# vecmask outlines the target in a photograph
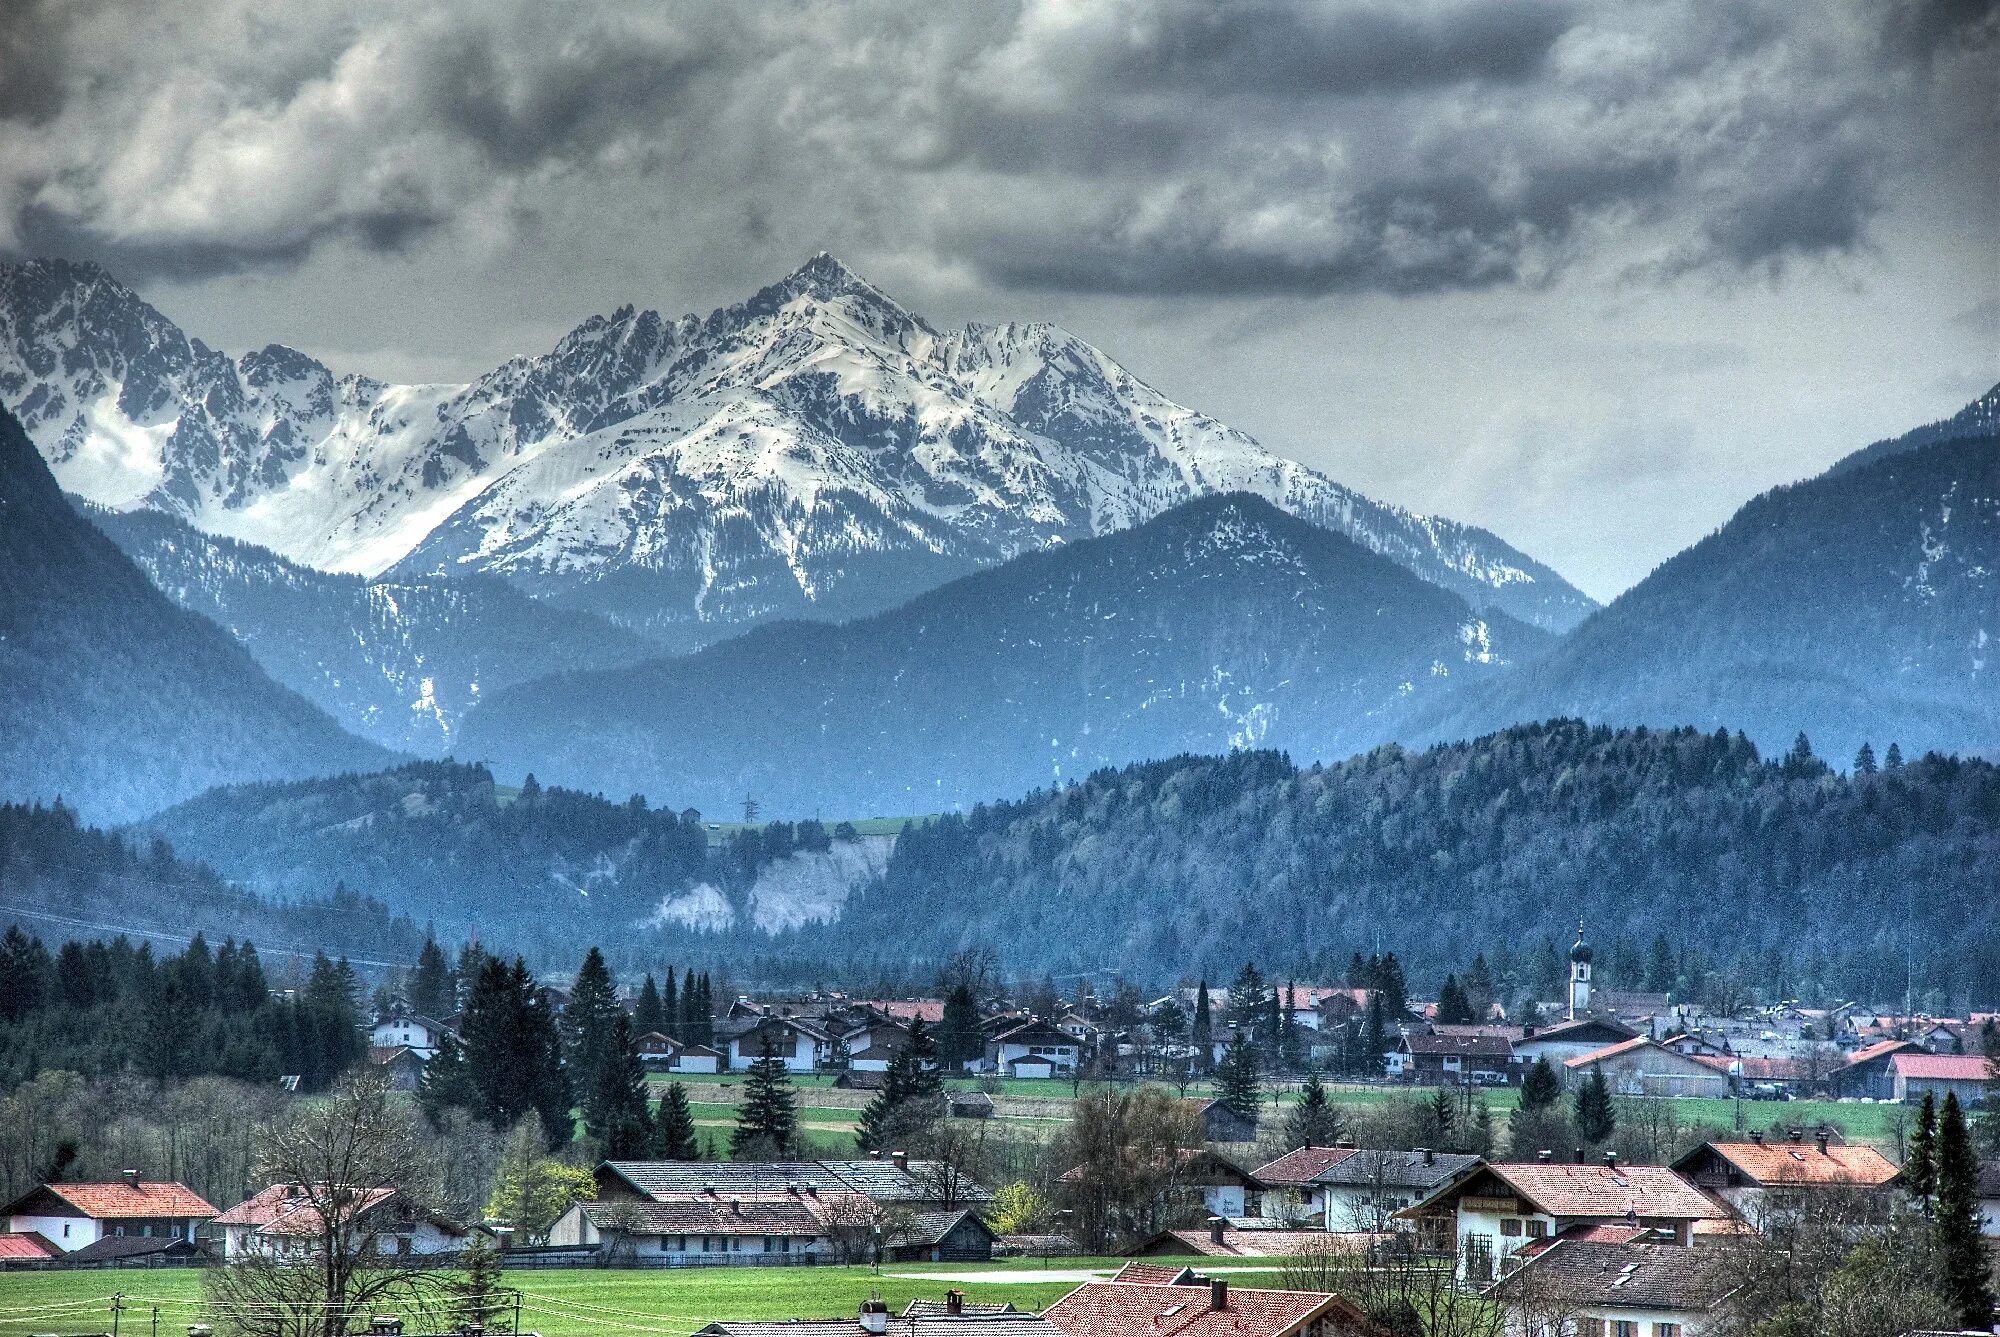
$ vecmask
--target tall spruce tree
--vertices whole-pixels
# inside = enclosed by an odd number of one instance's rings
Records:
[[[417,1089],[418,1102],[435,1126],[441,1124],[447,1109],[458,1108],[477,1111],[480,1106],[480,1096],[470,1074],[463,1047],[457,1037],[447,1031],[441,1037],[431,1057],[423,1066]]]
[[[604,1159],[630,1159],[644,1154],[650,1137],[644,1068],[632,1043],[631,1024],[621,1010],[611,1018],[606,1052],[600,1054],[593,1086],[585,1093],[584,1114],[586,1130],[598,1140]]]
[[[617,1061],[619,1048],[614,1033],[615,1024],[627,1020],[618,1001],[615,983],[599,948],[590,947],[573,981],[569,1002],[561,1020],[566,1056],[576,1091],[586,1099],[598,1088],[604,1067]]]
[[[788,1073],[766,1039],[760,1046],[759,1055],[751,1066],[738,1121],[731,1138],[731,1154],[735,1159],[782,1158],[794,1153],[797,1141],[796,1104]]]
[[[1286,1143],[1292,1148],[1333,1146],[1342,1134],[1342,1123],[1338,1109],[1331,1103],[1318,1072],[1309,1074],[1301,1090],[1299,1101],[1292,1107],[1286,1122]]]
[[[1226,1109],[1253,1123],[1258,1120],[1261,1096],[1261,1074],[1257,1052],[1240,1029],[1231,1039],[1217,1068],[1218,1093],[1216,1099]]]
[[[1474,1020],[1471,1004],[1455,973],[1447,973],[1439,992],[1437,1006],[1437,1021],[1442,1024],[1471,1024]]]
[[[456,1012],[455,985],[450,966],[444,954],[434,939],[427,936],[409,980],[407,988],[409,1008],[419,1015],[434,1019],[448,1018]]]
[[[677,985],[675,969],[670,966],[667,972],[661,1000],[662,1028],[670,1037],[686,1042],[682,1027],[683,1018]]]
[[[907,1095],[913,1099],[933,1099],[942,1096],[943,1084],[938,1048],[920,1016],[913,1018],[909,1033],[910,1038],[906,1052],[911,1059]]]
[[[1212,1061],[1214,1033],[1212,1006],[1207,982],[1204,977],[1199,983],[1190,1035],[1191,1044],[1196,1051],[1197,1065],[1204,1072]]]
[[[1980,1165],[1972,1146],[1970,1132],[1956,1093],[1947,1093],[1938,1121],[1937,1132],[1936,1208],[1933,1221],[1943,1289],[1958,1311],[1960,1322],[1969,1330],[1984,1330],[1992,1326],[1994,1299],[1989,1280],[1989,1266],[1982,1241],[1978,1192]]]
[[[665,1013],[657,983],[649,971],[644,977],[632,1014],[632,1025],[635,1034],[664,1033]]]
[[[1587,1077],[1575,1094],[1574,1125],[1578,1134],[1588,1143],[1597,1144],[1608,1140],[1616,1129],[1616,1116],[1608,1084],[1600,1065],[1593,1064]]]
[[[670,1082],[665,1087],[652,1123],[649,1151],[653,1158],[665,1160],[700,1160],[701,1153],[691,1109],[684,1087],[679,1082]]]
[[[1902,1175],[1904,1187],[1917,1209],[1927,1216],[1931,1214],[1938,1185],[1938,1114],[1934,1095],[1927,1091],[1921,1099],[1916,1126],[1909,1140]]]
[[[1520,1108],[1532,1111],[1550,1108],[1559,1101],[1561,1093],[1561,1083],[1546,1055],[1539,1055],[1523,1078],[1519,1100]]]
[[[961,980],[947,992],[937,1036],[937,1046],[941,1061],[955,1070],[981,1057],[983,1048],[977,1004],[970,986]]]
[[[1386,1066],[1388,1044],[1385,1019],[1386,1009],[1382,993],[1378,990],[1370,993],[1362,1031],[1362,1071],[1371,1074],[1380,1074]]]

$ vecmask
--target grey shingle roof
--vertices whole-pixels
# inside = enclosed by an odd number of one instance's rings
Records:
[[[642,1193],[656,1198],[694,1196],[709,1193],[725,1198],[733,1194],[785,1194],[795,1186],[802,1193],[859,1192],[877,1202],[923,1202],[940,1200],[939,1185],[950,1183],[953,1201],[978,1202],[990,1201],[991,1193],[961,1176],[951,1176],[934,1162],[912,1159],[906,1172],[890,1160],[760,1162],[613,1161],[604,1163]]]
[[[1561,1239],[1490,1288],[1488,1294],[1503,1299],[1522,1294],[1551,1294],[1578,1304],[1706,1311],[1728,1292],[1726,1261],[1713,1249],[1658,1243],[1604,1243]]]
[[[1313,1177],[1313,1183],[1354,1187],[1389,1187],[1406,1188],[1427,1193],[1472,1170],[1482,1159],[1475,1155],[1437,1152],[1426,1162],[1424,1153],[1362,1149],[1328,1166]]]
[[[825,1227],[801,1204],[793,1200],[763,1201],[724,1198],[720,1201],[699,1198],[659,1202],[588,1202],[580,1205],[584,1216],[601,1231],[628,1217],[636,1221],[638,1232],[650,1235],[767,1235],[815,1238],[825,1234]]]

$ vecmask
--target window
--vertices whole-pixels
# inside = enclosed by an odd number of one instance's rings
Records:
[[[1500,1224],[1502,1235],[1508,1237],[1520,1237],[1523,1232],[1523,1224],[1521,1220],[1516,1218],[1504,1218]]]
[[[1631,1320],[1611,1320],[1609,1324],[1610,1337],[1639,1337],[1639,1322]]]
[[[1583,1318],[1578,1321],[1578,1337],[1605,1337],[1605,1321],[1597,1318]]]
[[[1682,1325],[1677,1322],[1656,1321],[1653,1326],[1654,1337],[1682,1337],[1683,1331]]]
[[[1539,1220],[1531,1220],[1525,1222],[1527,1236],[1531,1238],[1543,1238],[1548,1235],[1549,1223]]]

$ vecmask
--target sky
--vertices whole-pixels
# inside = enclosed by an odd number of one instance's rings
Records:
[[[1047,318],[1092,341],[1164,392],[1380,499],[1486,526],[1606,600],[1768,487],[1810,475],[1853,448],[1951,413],[2000,379],[2000,5],[1988,0],[1443,0],[1439,3],[1008,2],[971,5],[339,0],[11,0],[0,7],[0,253],[96,259],[209,344],[236,352],[282,341],[345,370],[397,380],[465,380],[514,353],[543,351],[583,318],[628,303],[676,314],[734,303],[824,248],[936,324]]]

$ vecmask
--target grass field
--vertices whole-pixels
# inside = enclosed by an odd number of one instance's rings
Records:
[[[1074,1288],[1074,1280],[1042,1280],[1044,1272],[1090,1268],[1109,1274],[1123,1259],[1058,1259],[1046,1265],[1040,1260],[1013,1260],[981,1264],[892,1266],[879,1275],[860,1267],[554,1270],[507,1274],[505,1284],[523,1291],[522,1328],[549,1337],[613,1337],[617,1332],[682,1337],[711,1320],[851,1315],[860,1301],[877,1292],[897,1311],[913,1297],[941,1298],[953,1281],[912,1278],[908,1273],[1009,1272],[1019,1280],[957,1282],[973,1301],[1008,1301],[1022,1308],[1040,1308]],[[0,1273],[0,1337],[110,1332],[112,1294],[125,1295],[119,1333],[152,1337],[153,1306],[158,1306],[160,1337],[182,1337],[188,1325],[211,1319],[199,1307],[200,1272],[177,1270]],[[1273,1284],[1271,1274],[1234,1273],[1238,1284]]]

